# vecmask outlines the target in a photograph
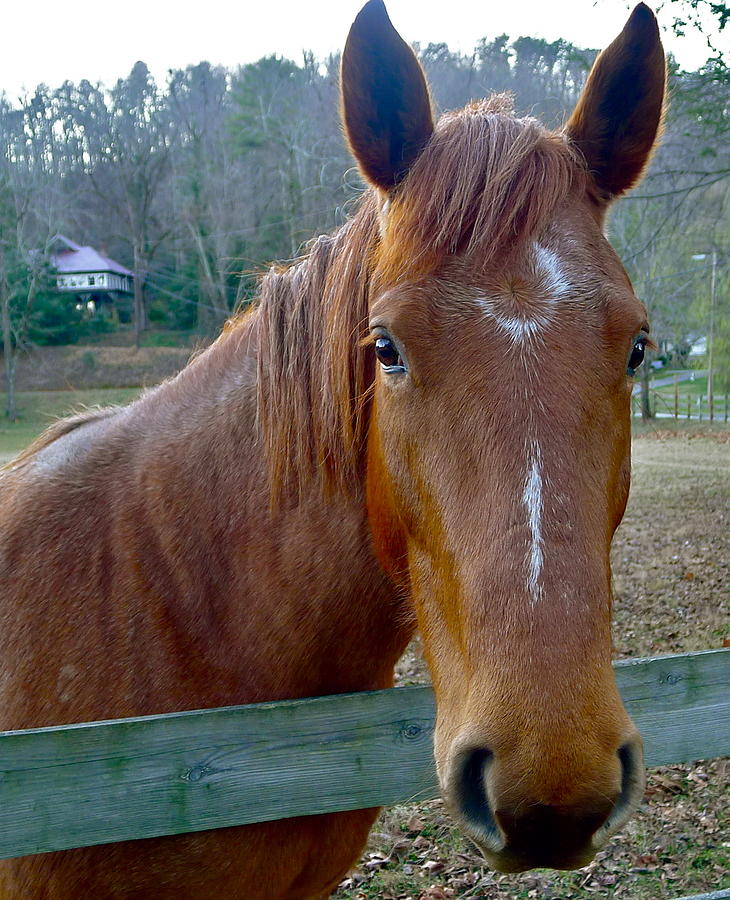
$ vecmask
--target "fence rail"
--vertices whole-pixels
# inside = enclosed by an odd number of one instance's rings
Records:
[[[681,898],[677,898],[677,900],[730,900],[730,889],[725,889],[714,892],[697,895],[687,896]]]
[[[434,702],[430,687],[418,686],[372,692],[0,733],[0,858],[138,838],[180,833],[296,816],[392,804],[436,796],[437,786],[432,757]],[[730,649],[615,663],[617,679],[627,709],[644,735],[647,765],[679,763],[730,754]]]
[[[711,397],[703,394],[682,394],[677,391],[673,394],[653,389],[649,390],[649,404],[653,415],[657,418],[684,420],[710,421],[727,423],[730,419],[730,395],[721,395],[715,394]],[[633,393],[631,400],[632,417],[642,417],[642,402],[640,393]]]

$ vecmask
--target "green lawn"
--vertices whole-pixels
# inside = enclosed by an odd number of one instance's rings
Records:
[[[680,381],[677,386],[679,418],[686,417],[687,413],[688,399],[691,405],[692,416],[697,417],[701,397],[703,419],[709,416],[707,375],[703,375],[691,380]],[[653,404],[658,412],[674,412],[674,399],[675,387],[673,383],[659,387],[651,386]],[[714,389],[714,414],[716,419],[724,420],[726,401],[730,405],[730,397],[726,399],[725,394]],[[667,374],[660,374],[656,378],[664,378],[671,377],[671,373]]]
[[[118,389],[107,389],[59,391],[19,392],[17,396],[18,418],[16,422],[10,422],[4,415],[0,413],[0,463],[15,455],[25,447],[56,419],[85,407],[100,405],[104,406],[125,404],[137,397],[141,388],[120,388]],[[3,412],[6,407],[6,393],[0,393],[0,401]]]
[[[677,386],[680,397],[685,397],[690,394],[694,399],[701,395],[706,398],[708,389],[707,376],[698,376],[693,380],[680,381]],[[673,396],[674,392],[674,385],[670,384],[656,388],[652,387],[651,389],[663,394]],[[671,377],[671,375],[658,375],[659,378]]]

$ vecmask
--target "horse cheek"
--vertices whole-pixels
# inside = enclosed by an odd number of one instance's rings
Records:
[[[367,470],[366,499],[369,523],[376,557],[384,571],[400,589],[409,589],[406,534],[396,510],[391,479],[382,455],[382,447],[377,427],[374,423],[370,430],[367,452]]]

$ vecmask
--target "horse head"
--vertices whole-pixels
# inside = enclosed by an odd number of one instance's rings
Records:
[[[637,6],[620,35],[597,59],[577,107],[563,129],[552,133],[530,118],[515,118],[504,96],[472,104],[435,122],[425,77],[412,51],[395,31],[380,0],[370,0],[352,26],[342,60],[342,109],[349,144],[377,199],[380,236],[372,251],[367,338],[376,359],[367,445],[367,507],[374,545],[383,568],[412,601],[431,671],[438,709],[434,751],[443,795],[461,825],[499,871],[517,871],[536,866],[570,869],[584,864],[640,803],[644,782],[641,739],[622,705],[611,666],[611,539],[624,511],[629,488],[631,376],[643,357],[649,329],[645,310],[602,230],[608,205],[638,180],[655,144],[663,109],[665,63],[656,22],[646,5]]]

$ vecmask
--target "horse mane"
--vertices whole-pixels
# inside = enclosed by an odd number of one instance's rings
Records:
[[[366,432],[366,412],[364,400],[373,377],[373,365],[360,341],[367,323],[370,273],[378,234],[377,200],[372,192],[364,197],[355,216],[331,236],[320,236],[311,243],[307,256],[288,268],[273,268],[262,280],[255,310],[259,348],[257,363],[258,418],[264,441],[274,499],[290,481],[300,493],[314,471],[321,471],[325,485],[352,488]]]
[[[369,395],[375,373],[371,348],[365,345],[371,284],[388,285],[429,276],[449,257],[459,254],[478,272],[493,264],[496,257],[522,244],[531,234],[539,233],[558,204],[565,201],[586,168],[563,136],[548,132],[533,118],[515,118],[507,96],[497,95],[441,117],[429,141],[383,210],[383,196],[372,189],[362,197],[355,215],[332,235],[315,238],[304,257],[288,267],[273,267],[262,279],[253,311],[230,324],[229,331],[245,324],[256,327],[258,342],[257,373],[257,416],[265,450],[274,502],[289,487],[300,495],[318,471],[325,488],[353,492],[358,484],[367,432]],[[57,439],[87,423],[113,415],[114,409],[90,409],[55,423],[12,462],[15,467]]]
[[[373,189],[364,196],[354,217],[332,235],[316,238],[305,257],[288,268],[275,268],[263,277],[254,313],[258,326],[258,414],[275,500],[287,484],[301,492],[318,470],[326,487],[349,491],[358,482],[367,430],[368,399],[374,371],[370,348],[363,345],[367,324],[371,280],[392,284],[432,274],[447,257],[460,253],[482,269],[544,228],[550,215],[568,197],[577,182],[584,183],[586,166],[562,135],[549,132],[534,119],[514,117],[508,96],[497,95],[441,117],[431,138],[386,207],[387,222],[383,230],[379,208],[382,200]]]
[[[383,197],[371,189],[362,198],[353,217],[331,235],[317,237],[300,260],[287,267],[274,267],[262,278],[254,309],[228,327],[255,326],[257,334],[257,416],[265,450],[274,502],[288,487],[300,495],[318,471],[325,488],[352,492],[359,483],[368,422],[368,401],[375,371],[371,349],[365,345],[371,284],[391,285],[432,275],[447,258],[459,254],[479,272],[544,228],[550,215],[584,176],[585,166],[563,136],[548,132],[533,118],[515,118],[507,96],[498,95],[442,116],[425,148],[382,211]],[[117,409],[89,409],[54,423],[11,463],[22,464],[48,445],[84,424],[111,416]]]

